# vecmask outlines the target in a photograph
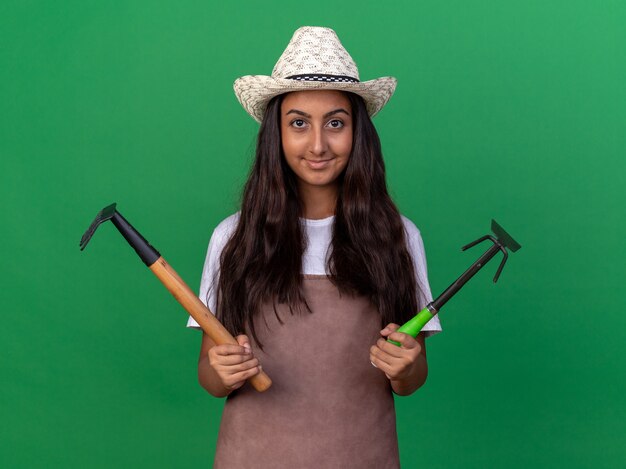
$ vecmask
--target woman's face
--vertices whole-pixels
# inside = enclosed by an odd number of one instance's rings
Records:
[[[336,188],[338,184],[337,179],[347,165],[352,148],[352,111],[349,99],[341,91],[331,90],[307,90],[288,93],[284,98],[281,105],[281,131],[282,145],[287,164],[297,176],[300,189],[309,190],[317,188]]]

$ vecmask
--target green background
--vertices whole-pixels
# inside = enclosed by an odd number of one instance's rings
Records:
[[[623,467],[626,463],[626,361],[624,357],[624,238],[626,86],[626,4],[621,1],[466,1],[340,2],[82,1],[3,1],[0,5],[0,198],[2,212],[0,366],[0,466],[7,467],[210,467],[223,403],[204,392],[195,381],[200,333],[185,328],[187,315],[137,257],[110,223],[101,227],[83,253],[77,243],[99,210],[113,202],[196,291],[209,238],[218,221],[234,212],[249,167],[258,125],[243,111],[232,91],[233,79],[246,74],[269,74],[297,26],[332,26],[358,64],[362,81],[391,74],[399,79],[396,94],[374,120],[382,140],[391,191],[399,207],[423,232],[433,293],[441,293],[487,246],[460,253],[459,247],[488,232],[493,217],[524,246],[511,257],[497,285],[491,282],[498,261],[493,261],[443,309],[443,332],[427,341],[430,374],[426,385],[410,397],[396,398],[401,457],[405,468],[564,467]]]

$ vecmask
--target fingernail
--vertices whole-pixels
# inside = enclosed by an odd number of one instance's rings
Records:
[[[251,352],[251,348],[249,344],[247,342],[245,345],[244,343],[244,348],[246,352],[246,353],[250,354]]]
[[[372,365],[373,366],[376,368],[378,367],[371,361],[370,362]]]

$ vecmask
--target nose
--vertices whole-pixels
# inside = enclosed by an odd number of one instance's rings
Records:
[[[328,145],[327,138],[325,134],[323,129],[318,127],[319,128],[314,128],[311,134],[312,141],[310,150],[312,154],[319,157],[324,155],[328,149]]]

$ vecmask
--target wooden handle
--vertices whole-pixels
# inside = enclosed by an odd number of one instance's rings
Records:
[[[212,313],[200,300],[180,277],[172,267],[161,257],[160,257],[149,267],[152,271],[202,328],[207,335],[218,345],[225,344],[230,344],[239,345],[237,341],[217,319]],[[248,380],[257,391],[262,392],[268,389],[272,383],[270,378],[262,371]]]

